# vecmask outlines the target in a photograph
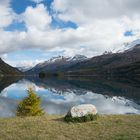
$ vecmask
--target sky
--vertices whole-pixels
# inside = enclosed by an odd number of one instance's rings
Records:
[[[140,0],[0,0],[0,57],[9,64],[16,67],[31,67],[52,57],[60,55],[67,56],[73,56],[77,54],[87,55],[87,57],[92,57],[98,55],[100,55],[106,51],[116,52],[127,48],[126,44],[140,38]]]

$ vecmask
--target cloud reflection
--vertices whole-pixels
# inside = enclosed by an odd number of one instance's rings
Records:
[[[88,91],[86,91],[86,93],[81,95],[79,94],[80,90],[73,92],[69,89],[67,92],[63,92],[63,94],[58,94],[56,90],[52,89],[52,87],[50,88],[45,88],[41,86],[37,86],[37,85],[27,80],[20,80],[19,82],[10,86],[6,88],[1,92],[0,103],[0,117],[9,117],[14,116],[14,114],[13,110],[15,110],[16,106],[16,100],[20,100],[26,96],[27,96],[27,91],[28,87],[33,87],[33,88],[41,98],[42,102],[42,107],[46,113],[51,114],[66,114],[70,107],[71,107],[75,105],[90,103],[90,104],[94,104],[97,108],[99,114],[124,114],[128,113],[132,114],[132,113],[136,114],[140,114],[140,105],[137,104],[133,101],[126,99],[123,97],[118,97],[116,96],[112,97],[106,96]],[[81,88],[81,92],[82,94],[82,90]],[[78,94],[75,93],[78,92]]]

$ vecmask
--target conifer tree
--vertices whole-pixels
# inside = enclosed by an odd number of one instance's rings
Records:
[[[39,116],[44,115],[44,113],[42,109],[40,107],[40,102],[41,104],[40,96],[39,98],[35,92],[34,94],[34,92],[31,87],[30,89],[29,87],[28,92],[28,96],[25,98],[18,104],[17,109],[16,115],[19,116]]]

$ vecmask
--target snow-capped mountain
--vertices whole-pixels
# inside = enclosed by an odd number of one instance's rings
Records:
[[[25,72],[31,69],[33,67],[18,67],[16,68],[22,72]]]
[[[37,65],[33,68],[31,70],[27,71],[27,74],[37,74],[41,72],[42,71],[55,74],[57,73],[57,74],[61,73],[67,75],[124,75],[124,74],[128,76],[140,75],[139,73],[140,63],[140,40],[135,40],[127,46],[128,49],[122,52],[112,53],[111,52],[103,54],[103,55],[92,57],[94,58],[85,58],[87,57],[81,55],[77,55],[73,57],[64,57],[62,56],[54,57],[49,60],[44,62]]]
[[[75,55],[75,56],[70,58],[70,61],[79,61],[77,62],[83,61],[87,59],[87,57],[83,55]]]
[[[37,64],[37,65],[28,71],[26,72],[29,73],[38,73],[42,71],[47,71],[51,72],[54,71],[52,72],[57,71],[62,71],[67,68],[73,65],[73,64],[77,64],[76,63],[84,61],[88,59],[86,56],[80,55],[76,55],[72,57],[67,57],[61,56],[53,57],[50,59],[42,63]]]
[[[127,45],[128,50],[126,51],[130,51],[136,49],[140,49],[140,39],[138,39],[134,41]]]
[[[78,62],[79,62],[83,61],[87,59],[87,57],[82,55],[76,55],[73,57],[67,57],[61,56],[53,57],[50,59],[42,63],[37,64],[35,67],[43,67],[49,64],[53,64],[60,63],[71,62],[71,63],[75,62],[73,63]]]

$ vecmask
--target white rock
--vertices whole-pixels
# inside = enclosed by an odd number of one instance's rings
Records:
[[[91,104],[84,104],[80,105],[72,107],[68,113],[68,115],[70,115],[72,117],[80,117],[90,114],[96,115],[97,114],[97,110],[95,106]]]

